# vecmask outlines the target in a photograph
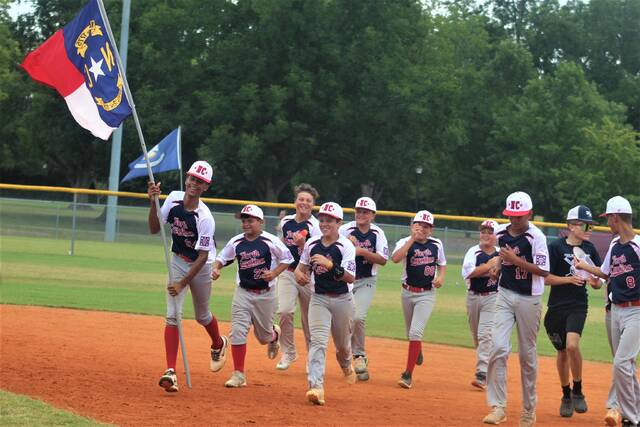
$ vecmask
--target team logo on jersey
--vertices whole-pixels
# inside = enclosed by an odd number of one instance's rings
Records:
[[[200,244],[199,242],[200,247],[209,247],[210,243],[210,237],[208,236],[201,236],[200,239]]]
[[[546,255],[536,255],[535,258],[535,265],[542,266],[546,265],[547,257]]]
[[[619,256],[611,255],[611,264],[612,264],[610,273],[610,277],[616,277],[622,274],[628,273],[633,271],[633,266],[628,263],[627,262],[626,256],[623,254]],[[631,288],[635,287],[635,280],[633,286],[629,286],[629,284],[627,281],[627,286]]]

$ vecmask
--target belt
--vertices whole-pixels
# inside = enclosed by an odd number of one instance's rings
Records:
[[[418,287],[414,287],[403,283],[401,287],[411,292],[418,293],[427,292],[433,290],[433,288],[429,289],[422,288]]]
[[[468,292],[473,295],[480,296],[485,296],[492,295],[497,293],[497,291],[485,292],[478,292],[470,290]]]
[[[265,288],[255,289],[242,287],[240,287],[246,291],[257,294],[263,294],[268,292],[271,291],[271,287]]]
[[[614,303],[616,306],[624,308],[625,307],[631,307],[640,306],[640,300],[633,300],[635,301],[630,301],[619,303]]]
[[[184,255],[178,254],[174,252],[174,254],[183,260],[188,263],[192,263],[195,261]]]

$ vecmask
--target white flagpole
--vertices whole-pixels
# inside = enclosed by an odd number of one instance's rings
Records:
[[[177,146],[177,157],[179,166],[180,186],[180,190],[183,191],[183,175],[182,164],[181,143],[182,145],[181,136],[181,126],[178,127]]]
[[[132,110],[132,113],[138,134],[143,154],[146,162],[148,175],[150,182],[155,183],[155,182],[148,155],[145,142],[134,101],[129,86],[121,61],[120,55],[112,32],[106,11],[102,0],[96,0],[110,41],[114,52],[119,71],[123,79],[125,94]],[[184,342],[181,320],[180,308],[177,304],[176,297],[172,298],[176,313],[180,344],[185,371],[186,381],[189,388],[192,388],[188,362]],[[168,272],[169,282],[173,282],[167,239],[165,229],[162,223],[159,198],[154,200],[159,221],[163,245],[165,261]]]

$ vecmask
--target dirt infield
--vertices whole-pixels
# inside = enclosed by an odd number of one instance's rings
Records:
[[[222,386],[232,371],[231,356],[222,372],[214,374],[208,370],[208,339],[201,327],[192,320],[185,321],[184,329],[194,389],[187,389],[179,358],[180,393],[166,394],[156,383],[164,368],[163,333],[163,318],[102,312],[1,305],[0,310],[1,388],[43,400],[54,406],[106,422],[122,425],[188,425],[252,424],[275,425],[396,425],[457,426],[479,425],[487,410],[484,393],[473,389],[469,384],[474,370],[474,354],[472,350],[425,343],[425,364],[414,371],[414,388],[408,391],[395,385],[405,364],[406,342],[384,339],[368,339],[371,381],[350,386],[345,383],[334,357],[329,356],[325,388],[327,405],[323,407],[314,407],[305,401],[306,383],[303,357],[286,372],[275,371],[275,361],[267,360],[266,351],[251,335],[246,362],[248,386],[243,389],[226,389]],[[570,426],[603,425],[604,405],[611,375],[609,364],[587,362],[584,367],[585,390],[590,408],[588,413],[561,420],[557,414],[561,395],[553,358],[539,357],[537,425],[544,426]],[[509,366],[509,401],[507,426],[518,424],[520,405],[519,369],[516,355],[511,356]],[[227,334],[230,325],[221,324],[222,331]],[[300,349],[301,333],[296,333]]]

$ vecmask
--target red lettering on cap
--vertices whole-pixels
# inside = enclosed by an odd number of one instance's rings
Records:
[[[251,206],[245,206],[242,210],[241,212],[244,213],[250,213],[252,210]]]
[[[359,206],[364,207],[368,206],[368,201],[366,199],[362,199],[361,201],[360,199]]]
[[[333,212],[334,210],[334,206],[330,204],[326,204],[328,205],[325,205],[324,210],[328,212]]]
[[[207,172],[207,168],[201,165],[198,165],[196,169],[196,173],[202,174],[206,174]]]
[[[518,200],[512,200],[510,203],[510,209],[513,210],[519,210],[521,207],[521,202]]]

